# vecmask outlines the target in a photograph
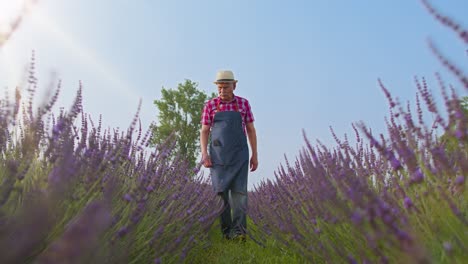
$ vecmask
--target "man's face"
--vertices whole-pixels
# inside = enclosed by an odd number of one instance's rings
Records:
[[[224,101],[229,101],[233,99],[234,97],[233,91],[235,90],[235,83],[233,82],[227,82],[223,83],[217,83],[218,91],[220,98]]]

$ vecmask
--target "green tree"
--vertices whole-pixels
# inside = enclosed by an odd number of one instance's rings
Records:
[[[461,103],[465,114],[468,116],[468,96],[464,96],[461,101],[462,101]]]
[[[173,133],[175,141],[175,148],[173,152],[184,156],[193,168],[196,163],[196,159],[200,152],[199,141],[199,133],[201,126],[201,116],[204,103],[209,97],[206,93],[197,89],[198,84],[190,80],[186,79],[184,83],[179,83],[177,89],[168,89],[162,88],[162,99],[153,101],[159,111],[158,119],[159,123],[151,126],[153,134],[150,143],[153,145],[158,145],[162,143]],[[212,97],[217,96],[213,92]]]

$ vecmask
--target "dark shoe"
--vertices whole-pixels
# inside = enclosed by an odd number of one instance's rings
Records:
[[[231,239],[231,240],[239,242],[246,242],[247,238],[247,235],[245,234],[235,234]]]

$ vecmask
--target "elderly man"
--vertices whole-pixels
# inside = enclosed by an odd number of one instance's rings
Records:
[[[220,195],[224,202],[224,210],[220,217],[223,237],[227,239],[239,238],[245,242],[246,234],[247,187],[249,165],[252,172],[256,170],[258,165],[256,131],[254,125],[254,119],[249,102],[244,98],[234,95],[237,82],[232,71],[222,70],[217,73],[215,83],[217,87],[219,96],[206,102],[202,114],[200,138],[203,165],[210,169],[214,191]],[[249,164],[249,149],[247,143],[247,136],[252,153]],[[208,142],[210,138],[209,151],[208,150]],[[231,195],[231,201],[228,200]]]

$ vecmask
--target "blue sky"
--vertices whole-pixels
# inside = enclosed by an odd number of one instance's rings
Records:
[[[52,75],[62,80],[62,91],[59,106],[70,107],[80,79],[83,83],[85,111],[96,119],[102,114],[105,126],[127,128],[136,110],[140,98],[143,102],[141,117],[144,128],[157,119],[157,110],[152,101],[160,96],[161,87],[174,88],[186,79],[197,82],[200,89],[210,93],[216,90],[213,81],[217,69],[232,69],[239,81],[236,94],[247,98],[251,103],[256,120],[260,166],[257,172],[250,174],[250,187],[268,178],[273,179],[273,173],[284,160],[284,154],[292,161],[303,146],[302,129],[313,143],[317,139],[332,147],[334,143],[328,127],[332,126],[340,138],[345,133],[353,135],[351,124],[361,120],[378,132],[384,132],[384,117],[388,112],[386,100],[377,83],[377,79],[381,78],[393,95],[403,101],[415,99],[414,76],[426,77],[431,88],[438,93],[434,72],[440,72],[446,81],[452,83],[460,94],[466,95],[466,91],[437,61],[427,46],[427,38],[431,37],[439,48],[466,73],[468,68],[467,48],[457,36],[434,20],[418,0],[368,1],[361,0],[347,1],[301,1],[205,0],[195,1],[103,0],[97,1],[85,0],[75,1],[41,0],[31,11],[18,30],[0,51],[0,86],[11,89],[18,84],[33,49],[36,53],[39,88],[38,94],[44,94]],[[464,0],[434,1],[434,5],[443,13],[452,17],[463,26],[468,27],[468,2]]]

